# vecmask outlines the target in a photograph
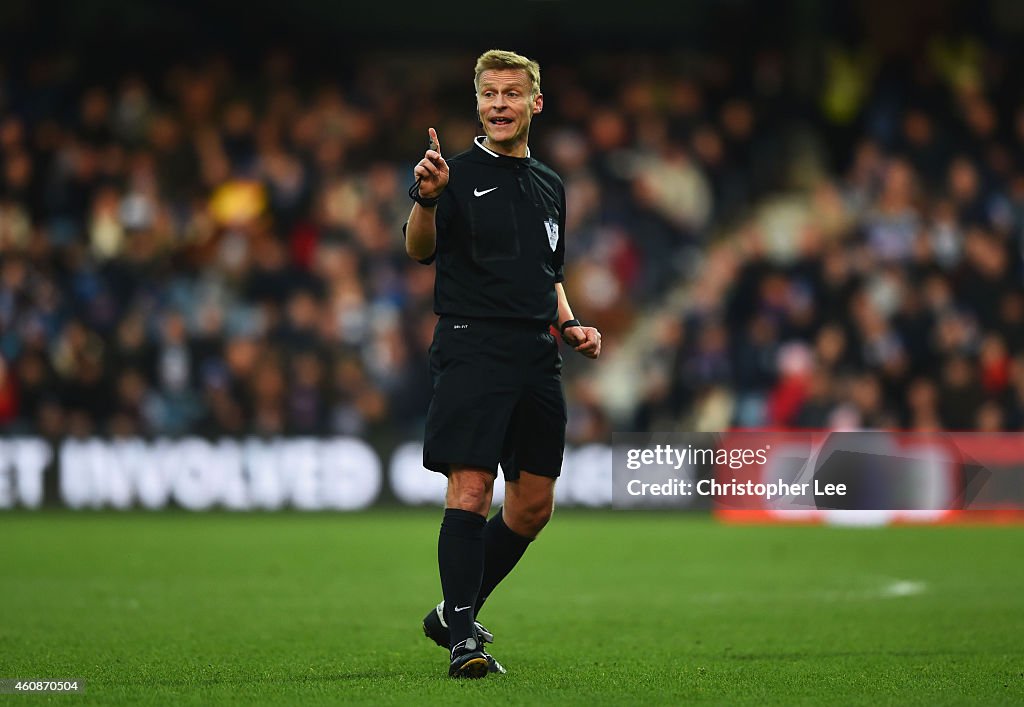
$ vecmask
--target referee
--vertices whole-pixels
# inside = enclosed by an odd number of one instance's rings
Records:
[[[564,451],[566,408],[560,379],[561,357],[550,325],[555,324],[566,342],[588,359],[600,356],[601,333],[576,321],[562,288],[566,199],[563,182],[554,171],[531,156],[528,141],[531,119],[543,109],[538,63],[510,51],[490,50],[477,59],[474,78],[478,116],[484,132],[468,150],[446,161],[435,129],[429,129],[431,145],[414,169],[413,206],[406,228],[406,253],[423,264],[436,262],[435,311],[439,317],[429,355],[434,387],[425,429],[424,467],[447,475],[446,507],[439,534],[438,555],[443,601],[423,619],[425,634],[450,650],[449,676],[476,678],[504,670],[482,647],[493,638],[475,619],[493,589],[509,573],[550,518]],[[505,505],[488,522],[487,518],[499,462],[506,479]]]

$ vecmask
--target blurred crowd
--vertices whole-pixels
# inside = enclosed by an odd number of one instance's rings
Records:
[[[423,154],[427,126],[437,126],[447,155],[467,149],[477,131],[473,110],[472,55],[437,58],[433,65],[399,56],[368,58],[341,78],[300,79],[288,54],[272,53],[257,76],[239,76],[223,58],[171,69],[156,79],[128,73],[109,85],[79,74],[73,57],[40,57],[18,83],[9,74],[0,94],[0,155],[3,167],[0,209],[0,422],[6,430],[47,435],[352,434],[378,438],[417,436],[431,395],[425,353],[432,335],[432,271],[405,256],[400,229],[411,205],[406,194],[412,166]],[[639,59],[633,68],[607,59],[583,68],[545,67],[546,112],[536,123],[534,149],[566,177],[569,202],[568,272],[578,315],[625,337],[636,315],[636,303],[653,301],[678,276],[680,247],[703,240],[718,208],[754,198],[754,152],[772,140],[769,131],[754,132],[751,102],[738,97],[711,106],[705,86]],[[569,365],[569,388],[588,422],[578,437],[602,435],[608,423],[599,403]],[[693,129],[714,172],[704,170],[684,145]]]
[[[546,109],[535,122],[530,148],[563,176],[568,190],[567,286],[578,317],[603,329],[608,360],[591,365],[566,352],[571,442],[606,440],[612,428],[768,426],[1018,429],[1024,424],[1024,299],[1021,258],[1024,223],[1024,113],[1002,101],[970,52],[924,57],[921,71],[893,72],[841,55],[824,65],[817,104],[795,94],[785,53],[765,50],[738,64],[720,56],[593,55],[541,66]],[[476,132],[470,53],[435,57],[367,56],[336,76],[307,75],[285,52],[270,52],[258,72],[239,72],[224,58],[174,66],[158,77],[128,71],[111,81],[83,75],[73,56],[47,55],[0,79],[0,423],[5,431],[48,436],[353,434],[383,443],[418,437],[431,393],[425,353],[432,334],[433,269],[408,260],[401,240],[412,166],[423,154],[428,126],[436,126],[446,155],[466,150]],[[625,405],[607,400],[608,376],[635,391]],[[635,368],[610,365],[631,346],[640,352]],[[664,304],[674,291],[685,291],[680,308]]]
[[[843,72],[826,74],[817,136],[839,141],[837,166],[817,172],[793,198],[768,200],[726,240],[711,247],[680,311],[659,318],[644,369],[645,384],[634,424],[641,429],[682,420],[684,426],[716,431],[730,427],[1008,431],[1024,429],[1024,102],[1001,58],[977,41],[933,42],[923,55],[899,64],[875,66],[865,54],[858,63],[838,52]]]

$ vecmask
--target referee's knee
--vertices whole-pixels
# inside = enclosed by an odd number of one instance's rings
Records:
[[[510,507],[507,501],[503,510],[503,515],[506,525],[514,532],[524,537],[535,538],[547,524],[553,514],[553,500],[545,499],[525,504],[521,504]]]
[[[471,470],[452,471],[449,476],[446,498],[446,507],[464,510],[486,516],[489,510],[493,491],[493,477],[486,472]]]

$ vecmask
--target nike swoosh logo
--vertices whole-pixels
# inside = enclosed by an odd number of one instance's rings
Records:
[[[474,191],[474,196],[479,197],[491,192],[497,189],[499,187],[494,187],[481,191],[475,188]]]
[[[471,608],[472,605],[466,605],[468,606],[460,607],[455,606],[454,611],[457,613],[467,609]]]

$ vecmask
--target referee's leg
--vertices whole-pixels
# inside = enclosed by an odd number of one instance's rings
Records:
[[[517,480],[506,483],[503,516],[509,529],[521,536],[534,539],[546,525],[552,516],[554,505],[555,478],[535,474],[522,470]]]
[[[493,492],[494,473],[488,470],[465,467],[453,466],[449,471],[445,513],[440,529],[438,545],[438,562],[446,616],[450,632],[450,645],[453,649],[470,638],[476,638],[474,606],[481,587],[484,565],[484,530]]]
[[[521,470],[516,480],[505,480],[505,499],[502,509],[488,522],[484,531],[485,558],[483,575],[479,594],[476,601],[474,614],[478,614],[484,603],[497,585],[508,575],[549,520],[553,512],[555,479]]]

